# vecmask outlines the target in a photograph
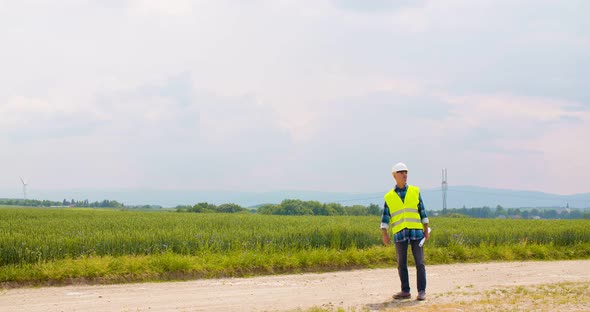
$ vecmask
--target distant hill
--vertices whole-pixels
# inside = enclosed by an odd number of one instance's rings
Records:
[[[586,193],[570,195],[560,195],[541,192],[485,188],[473,186],[457,186],[453,187],[449,187],[447,194],[447,208],[476,207],[488,206],[493,208],[500,205],[506,208],[539,207],[564,207],[568,206],[571,208],[590,208],[590,193]],[[442,191],[438,189],[423,190],[424,202],[434,209],[442,209]]]
[[[215,204],[230,203],[235,203],[245,207],[252,207],[267,203],[278,203],[284,199],[316,200],[322,202],[336,202],[346,205],[353,205],[357,204],[366,205],[373,203],[381,206],[383,202],[383,192],[362,193],[298,191],[249,192],[215,191],[180,191],[139,189],[127,190],[55,190],[47,191],[30,189],[28,198],[35,199],[44,199],[57,201],[74,199],[79,200],[101,201],[105,199],[114,200],[129,205],[160,205],[164,207],[174,207],[178,205],[193,205],[199,202],[207,202]],[[450,186],[447,195],[447,207],[452,208],[489,206],[493,208],[500,205],[506,208],[537,207],[555,207],[590,208],[590,193],[570,195],[559,195],[540,192],[484,188],[472,186]],[[442,210],[442,194],[440,189],[422,189],[422,196],[427,208],[431,210]],[[14,198],[17,191],[10,192],[0,190],[0,198]]]

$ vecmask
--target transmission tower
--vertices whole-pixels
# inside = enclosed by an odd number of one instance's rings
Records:
[[[442,189],[443,209],[443,215],[446,214],[447,210],[447,192],[448,188],[447,177],[447,169],[445,168],[443,169],[442,170]]]

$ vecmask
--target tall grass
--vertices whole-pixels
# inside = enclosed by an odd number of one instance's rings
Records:
[[[472,246],[496,246],[518,244],[536,244],[560,246],[571,246],[580,243],[590,243],[590,220],[546,220],[474,219],[466,218],[462,219],[450,218],[431,218],[433,230],[432,240],[428,243],[435,246],[446,247],[455,245]]]
[[[378,222],[375,218],[361,217],[294,217],[242,214],[211,214],[155,213],[104,210],[82,210],[17,208],[19,209],[0,209],[0,265],[37,262],[91,255],[96,256],[147,255],[168,252],[185,255],[198,255],[204,253],[217,253],[241,251],[276,253],[323,248],[339,249],[358,248],[379,245],[380,241]]]
[[[283,216],[244,214],[200,214],[78,209],[17,208],[0,208],[0,282],[60,280],[79,277],[108,279],[112,281],[153,279],[181,275],[197,277],[236,276],[317,270],[331,270],[355,267],[368,267],[394,264],[395,259],[393,247],[382,247],[379,217],[355,217]],[[431,240],[427,242],[425,254],[429,264],[469,261],[590,258],[590,220],[510,220],[431,218],[432,234]]]

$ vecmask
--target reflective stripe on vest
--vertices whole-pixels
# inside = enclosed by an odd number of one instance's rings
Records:
[[[391,217],[390,221],[393,233],[397,233],[405,228],[412,229],[423,229],[418,209],[419,199],[419,188],[414,186],[408,185],[406,195],[403,202],[394,189],[387,193],[384,198],[389,208]]]

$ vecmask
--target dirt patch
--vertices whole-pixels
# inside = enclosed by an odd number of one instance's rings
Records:
[[[461,311],[474,309],[491,311],[514,310],[589,310],[588,288],[590,281],[590,259],[577,261],[525,262],[437,265],[427,266],[428,284],[426,302],[419,302],[413,299],[400,302],[391,299],[392,294],[399,291],[399,282],[395,268],[313,274],[279,275],[250,278],[234,278],[180,282],[85,286],[73,286],[13,289],[0,291],[0,311],[120,311],[270,311],[309,310],[315,308],[330,310],[341,308],[347,310],[365,311],[394,310],[431,311]],[[415,270],[410,270],[412,290],[415,299]]]
[[[590,311],[590,281],[584,282],[570,282],[525,286],[517,286],[493,288],[482,292],[474,291],[467,289],[435,294],[428,304],[410,300],[385,302],[381,304],[367,305],[364,310],[375,311],[409,311],[418,312],[435,311],[439,312],[452,311],[571,311]]]

